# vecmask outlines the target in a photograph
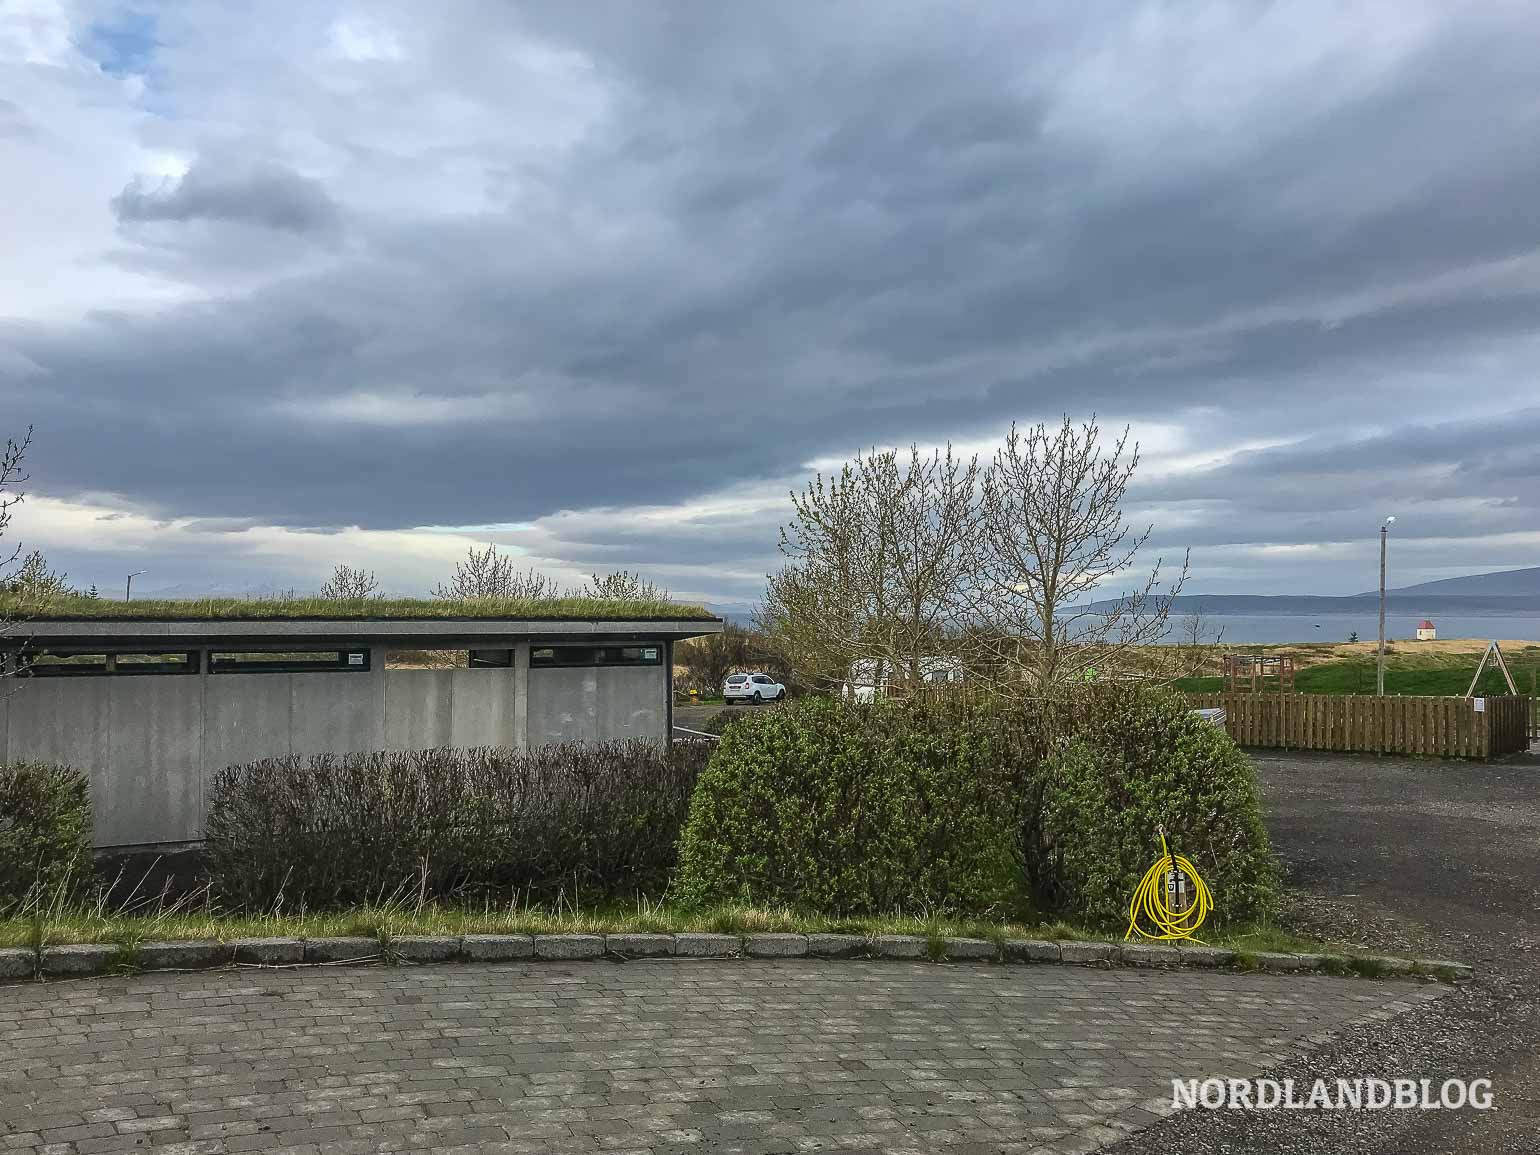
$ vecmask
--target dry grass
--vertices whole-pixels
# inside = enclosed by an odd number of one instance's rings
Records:
[[[843,933],[864,935],[917,935],[934,940],[949,937],[970,937],[999,942],[1011,938],[1096,941],[1121,940],[1121,930],[1076,925],[1061,921],[1039,922],[958,918],[942,914],[847,918],[811,916],[787,908],[771,909],[731,905],[689,910],[642,901],[634,907],[469,909],[435,905],[367,907],[338,913],[247,916],[181,909],[126,915],[86,909],[50,911],[46,916],[0,918],[0,947],[36,947],[74,943],[106,943],[134,947],[143,942],[173,940],[227,941],[245,937],[305,937],[358,936],[385,940],[411,935],[706,932],[732,934],[763,933]],[[1272,926],[1241,926],[1203,940],[1242,951],[1273,950],[1320,951],[1323,945]]]
[[[1377,654],[1377,640],[1366,641],[1275,644],[1230,644],[1183,649],[1198,658],[1196,669],[1204,676],[1219,676],[1222,672],[1222,656],[1229,653],[1292,657],[1296,671],[1318,665],[1346,661],[1373,661]],[[1387,669],[1417,669],[1462,668],[1472,670],[1491,640],[1486,638],[1421,640],[1399,639],[1387,643]],[[1498,643],[1510,662],[1519,655],[1540,653],[1540,645],[1526,640],[1503,640]]]
[[[396,620],[403,619],[626,620],[716,620],[704,607],[660,600],[632,600],[574,597],[541,600],[525,599],[487,599],[459,600],[378,598],[335,600],[308,597],[165,599],[145,599],[128,602],[80,597],[59,597],[40,602],[11,595],[0,595],[0,617],[39,621],[112,620]]]

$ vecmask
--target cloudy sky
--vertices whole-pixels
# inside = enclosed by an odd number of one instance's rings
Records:
[[[1540,562],[1540,14],[1531,3],[809,3],[400,3],[0,0],[0,435],[36,426],[30,494],[11,531],[84,582],[115,588],[135,568],[144,589],[314,588],[337,560],[373,567],[393,592],[424,592],[473,541],[499,541],[564,579],[598,568],[635,567],[679,593],[731,606],[759,595],[793,486],[867,445],[952,442],[986,450],[1009,424],[1091,413],[1134,428],[1146,455],[1132,517],[1154,523],[1157,553],[1192,548],[1194,592],[1352,593],[1374,586],[1378,521],[1397,514],[1396,584]]]

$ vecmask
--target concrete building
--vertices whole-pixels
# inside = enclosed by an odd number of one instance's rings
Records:
[[[153,620],[126,618],[29,622],[0,637],[0,661],[13,676],[0,681],[0,758],[67,764],[90,774],[98,847],[166,845],[202,838],[208,781],[224,767],[278,755],[503,745],[522,749],[568,741],[634,738],[667,741],[672,729],[672,652],[675,641],[721,631],[721,619],[649,620],[378,619],[292,620]],[[388,651],[448,651],[459,656],[459,668],[387,668]]]

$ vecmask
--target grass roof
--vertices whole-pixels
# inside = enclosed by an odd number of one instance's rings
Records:
[[[336,600],[307,597],[170,599],[137,599],[129,602],[80,596],[54,597],[42,602],[0,594],[0,617],[36,621],[146,620],[227,620],[231,621],[284,620],[461,620],[714,621],[716,617],[703,607],[660,600],[630,600],[575,597],[552,599],[480,599],[458,600],[377,598]]]

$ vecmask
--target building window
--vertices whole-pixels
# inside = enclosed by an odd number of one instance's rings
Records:
[[[45,677],[174,674],[197,673],[199,669],[199,652],[134,651],[130,652],[24,651],[15,656],[15,671],[22,676]]]
[[[607,666],[649,666],[662,664],[663,644],[592,646],[536,647],[531,650],[530,664],[532,668]]]
[[[473,649],[468,652],[468,667],[473,668],[507,668],[513,665],[514,653],[512,649]]]
[[[209,669],[211,673],[296,672],[367,672],[370,667],[370,653],[368,649],[339,650],[304,650],[269,650],[211,651]]]

